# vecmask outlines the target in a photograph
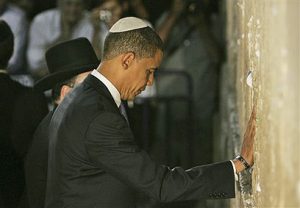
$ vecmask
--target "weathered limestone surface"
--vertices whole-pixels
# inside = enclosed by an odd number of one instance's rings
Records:
[[[243,174],[240,181],[237,185],[237,198],[230,200],[229,207],[286,208],[300,208],[300,202],[300,87],[300,52],[300,0],[226,0],[227,24],[227,61],[222,70],[221,87],[221,97],[220,116],[221,122],[215,144],[215,160],[230,159],[239,152],[243,133],[253,105],[257,102],[257,133],[255,147],[255,164],[251,177],[249,173]],[[253,79],[253,89],[246,84],[246,79],[248,71],[252,71]],[[225,207],[225,202],[221,205],[215,207]]]

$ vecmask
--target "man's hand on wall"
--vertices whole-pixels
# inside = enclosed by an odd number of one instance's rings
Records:
[[[252,111],[251,116],[248,122],[247,127],[245,132],[242,146],[241,151],[241,156],[245,159],[247,163],[251,166],[254,164],[254,149],[253,151],[254,145],[254,139],[256,131],[256,106],[254,106]],[[236,159],[233,160],[233,161],[235,165],[237,173],[238,172],[244,171],[245,167],[241,161]]]

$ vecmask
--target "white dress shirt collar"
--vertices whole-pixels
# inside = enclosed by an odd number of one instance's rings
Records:
[[[121,97],[119,92],[115,86],[104,76],[95,69],[95,70],[92,71],[91,75],[95,76],[97,78],[107,87],[115,102],[118,108],[120,107],[121,101]]]

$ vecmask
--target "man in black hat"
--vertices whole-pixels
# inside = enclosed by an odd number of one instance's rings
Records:
[[[58,44],[49,49],[46,53],[46,60],[50,74],[37,82],[35,88],[45,91],[52,88],[52,98],[55,109],[58,104],[59,105],[66,95],[76,86],[84,80],[91,70],[97,68],[99,62],[95,53],[89,41],[85,37],[76,39]],[[28,200],[31,208],[39,208],[44,207],[44,202],[46,190],[46,184],[48,160],[48,146],[49,144],[48,129],[54,110],[52,110],[43,120],[38,127],[35,133],[31,148],[28,153],[25,164],[26,178]]]
[[[247,128],[241,153],[242,157],[229,161],[196,167],[186,170],[179,167],[173,169],[154,163],[146,152],[142,150],[136,145],[120,100],[131,100],[145,89],[146,85],[152,85],[154,80],[154,73],[159,66],[163,55],[162,41],[152,28],[143,20],[131,17],[121,19],[112,26],[104,44],[104,50],[101,64],[74,90],[63,100],[54,113],[50,123],[49,136],[50,136],[46,198],[45,207],[50,208],[70,207],[75,208],[131,208],[136,207],[136,192],[145,193],[155,200],[164,202],[205,198],[217,198],[221,199],[234,197],[235,193],[234,181],[235,171],[239,172],[253,164],[253,143],[255,131],[255,113],[252,117]]]
[[[19,200],[23,192],[25,180],[23,168],[23,160],[27,152],[27,149],[32,140],[33,134],[39,123],[48,111],[47,102],[45,96],[41,93],[35,92],[31,87],[26,87],[11,79],[7,71],[8,63],[13,53],[14,45],[14,36],[10,28],[6,22],[0,19],[0,130],[0,167],[0,198],[3,202],[1,207],[10,208],[17,207],[19,203],[26,203]]]

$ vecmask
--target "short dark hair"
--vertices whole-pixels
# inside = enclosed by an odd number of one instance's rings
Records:
[[[13,53],[14,43],[14,36],[11,29],[7,23],[3,20],[0,20],[0,68],[2,68],[3,69],[7,67],[9,59],[10,59]]]
[[[159,36],[153,29],[149,27],[123,32],[113,33],[108,34],[105,40],[102,60],[105,61],[113,58],[123,53],[129,52],[133,52],[139,58],[147,58],[154,57],[157,50],[163,51],[163,43]]]

